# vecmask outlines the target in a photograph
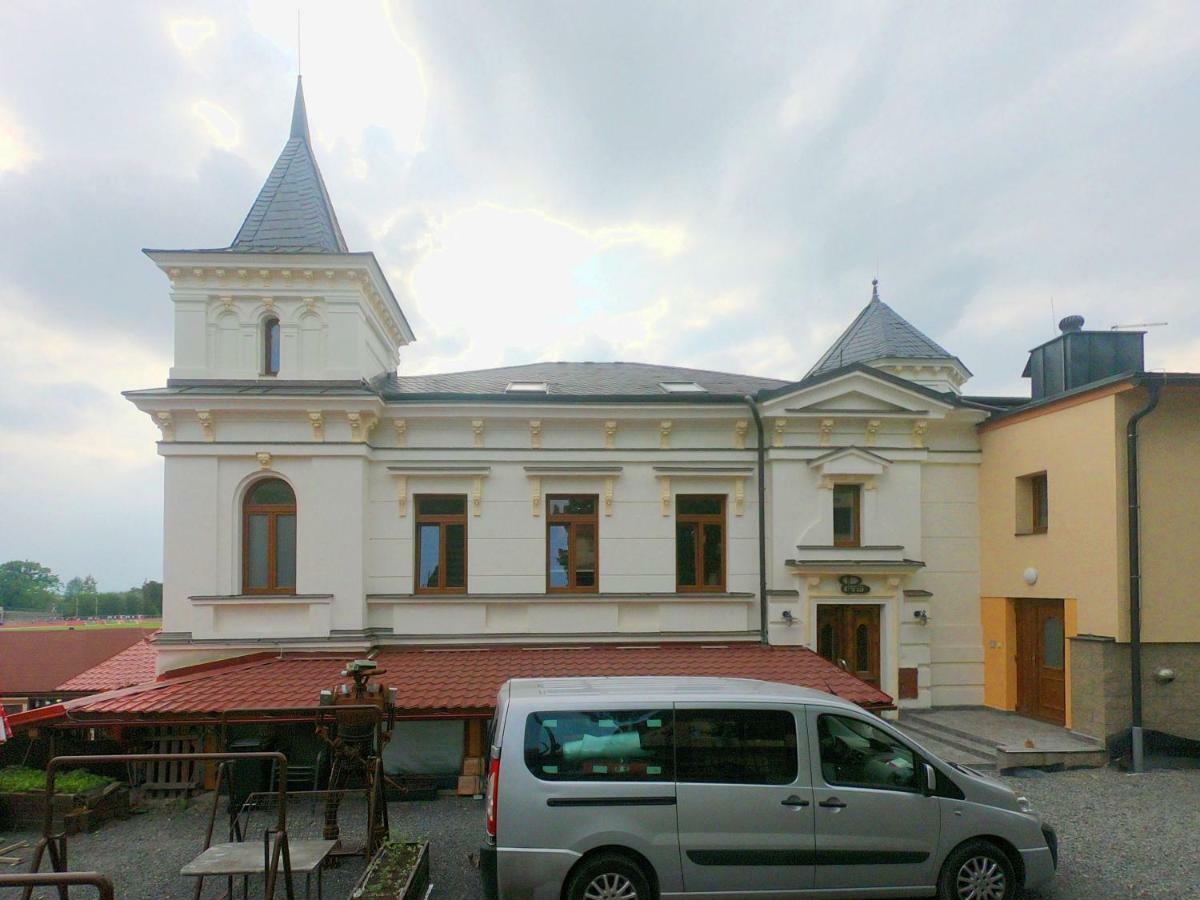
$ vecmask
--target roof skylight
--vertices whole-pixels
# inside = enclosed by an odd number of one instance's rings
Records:
[[[660,382],[660,386],[666,391],[672,393],[704,393],[708,390],[695,382],[674,381],[670,382]]]
[[[505,389],[505,393],[548,393],[548,384],[545,382],[510,382]]]

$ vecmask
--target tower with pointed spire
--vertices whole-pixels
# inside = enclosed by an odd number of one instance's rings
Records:
[[[302,83],[298,76],[288,140],[230,244],[225,248],[144,251],[170,279],[175,313],[175,356],[170,375],[172,383],[221,381],[362,382],[395,372],[401,348],[415,339],[398,299],[372,252],[350,252],[313,149]]]
[[[854,364],[867,365],[936,390],[960,395],[963,384],[971,377],[971,373],[957,356],[950,353],[907,321],[881,299],[878,278],[872,280],[872,295],[870,301],[810,370],[807,377],[824,374]]]

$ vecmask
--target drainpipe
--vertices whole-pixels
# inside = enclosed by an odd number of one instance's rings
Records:
[[[1140,520],[1140,507],[1138,469],[1138,426],[1141,420],[1156,408],[1160,400],[1162,379],[1147,377],[1142,381],[1149,386],[1150,396],[1145,406],[1131,416],[1126,429],[1127,453],[1128,533],[1130,619],[1132,743],[1132,770],[1136,773],[1144,772],[1142,680],[1141,611]]]
[[[755,421],[757,433],[757,480],[758,517],[759,583],[760,617],[760,642],[765,645],[769,643],[768,634],[767,562],[766,543],[765,474],[765,435],[763,421],[757,405],[753,397],[747,394],[742,399],[749,409]]]

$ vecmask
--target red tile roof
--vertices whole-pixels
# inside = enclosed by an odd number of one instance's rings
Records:
[[[114,690],[154,680],[156,673],[156,651],[151,641],[153,634],[146,634],[143,639],[106,660],[59,685],[58,689],[65,692],[98,692]]]
[[[383,672],[379,681],[398,690],[397,708],[410,717],[483,715],[491,711],[499,686],[510,677],[597,676],[618,675],[734,676],[788,683],[828,691],[869,708],[891,708],[891,698],[805,648],[742,644],[707,646],[680,643],[657,646],[622,647],[597,645],[562,648],[526,647],[382,649],[375,658]],[[12,725],[26,725],[63,715],[75,720],[178,720],[208,718],[233,709],[264,709],[314,706],[320,689],[342,683],[339,673],[350,656],[297,653],[291,656],[260,654],[160,676],[157,681],[70,701],[58,707],[13,716]]]
[[[54,693],[61,684],[117,654],[141,640],[149,632],[138,627],[61,629],[57,630],[11,630],[0,627],[0,695],[13,696]]]

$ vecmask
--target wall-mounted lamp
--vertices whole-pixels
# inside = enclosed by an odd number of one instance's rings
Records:
[[[1168,684],[1174,681],[1176,677],[1176,673],[1174,669],[1170,668],[1161,668],[1155,672],[1155,679],[1162,684]]]
[[[913,614],[914,619],[918,620],[921,625],[928,625],[930,617],[928,611],[922,609],[920,610],[915,610]]]
[[[1038,572],[1036,568],[1030,567],[1023,571],[1023,579],[1027,584],[1032,585],[1036,584],[1038,577]]]
[[[782,613],[782,618],[785,624],[789,627],[795,624],[795,618],[790,610],[784,610]]]

